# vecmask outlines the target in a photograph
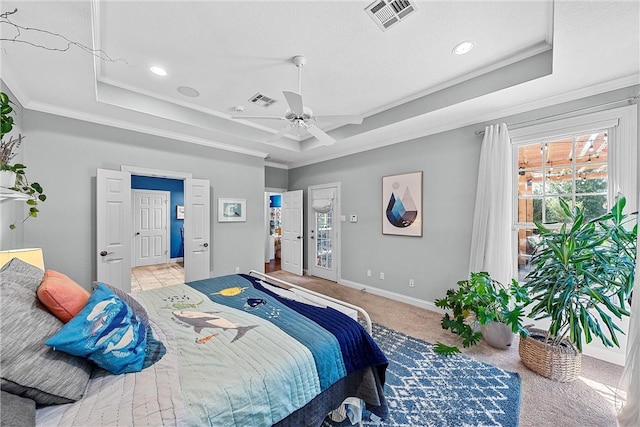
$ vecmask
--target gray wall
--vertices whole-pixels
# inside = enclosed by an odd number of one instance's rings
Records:
[[[286,169],[265,166],[265,187],[269,188],[280,189],[288,189],[288,170]]]
[[[317,164],[289,170],[289,190],[304,190],[306,199],[307,186],[333,182],[342,182],[341,215],[358,214],[358,223],[342,222],[341,279],[431,302],[444,296],[445,291],[467,275],[470,250],[470,243],[479,159],[482,136],[474,134],[479,130],[483,130],[486,123],[475,125],[417,139]],[[382,210],[381,189],[383,176],[423,170],[423,238],[382,235]],[[492,121],[514,124],[593,106],[591,112],[612,107],[600,105],[637,95],[639,86],[624,89],[540,110]],[[408,287],[409,279],[415,279],[415,288]],[[379,272],[385,272],[385,280],[379,278]],[[372,277],[365,275],[368,269],[372,270]]]
[[[192,173],[194,178],[208,179],[212,185],[211,212],[211,226],[212,238],[211,265],[214,275],[234,273],[237,266],[243,273],[252,268],[261,269],[263,265],[263,247],[252,242],[261,242],[264,234],[264,160],[259,158],[56,116],[24,110],[24,131],[28,136],[24,148],[25,161],[33,179],[42,184],[48,197],[38,218],[27,221],[24,228],[24,245],[44,247],[46,268],[58,270],[68,275],[84,286],[89,286],[95,278],[96,252],[95,189],[97,168],[117,170],[123,165]],[[240,223],[217,223],[217,201],[218,197],[247,199],[247,221]]]

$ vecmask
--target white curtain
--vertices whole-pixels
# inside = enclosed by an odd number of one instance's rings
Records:
[[[328,213],[333,209],[333,205],[335,197],[335,188],[330,188],[328,189],[313,189],[311,192],[312,204],[312,208],[315,212],[322,213]]]
[[[492,277],[507,287],[511,282],[513,266],[512,239],[512,166],[511,143],[507,127],[504,123],[486,127],[481,150],[473,224],[469,272],[487,271]]]
[[[618,415],[618,423],[620,427],[635,427],[640,426],[640,288],[637,287],[638,280],[640,280],[640,262],[638,262],[638,255],[636,255],[636,265],[634,291],[632,302],[629,332],[627,343],[626,363],[621,380],[621,384],[620,388],[627,393],[626,403],[622,408]],[[640,235],[636,244],[640,248]]]

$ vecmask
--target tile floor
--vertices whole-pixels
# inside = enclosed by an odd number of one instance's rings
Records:
[[[184,272],[183,263],[170,263],[166,264],[153,265],[133,268],[131,274],[131,293],[144,290],[152,289],[184,283]]]

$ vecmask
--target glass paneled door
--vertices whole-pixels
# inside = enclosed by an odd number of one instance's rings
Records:
[[[332,212],[323,213],[315,212],[315,249],[316,253],[315,260],[315,266],[328,269],[332,269],[333,243],[333,219]]]
[[[308,265],[310,274],[319,277],[334,281],[338,280],[339,246],[338,238],[339,218],[339,184],[329,184],[309,187],[308,197],[309,205],[308,213],[309,237],[308,245],[309,251]]]

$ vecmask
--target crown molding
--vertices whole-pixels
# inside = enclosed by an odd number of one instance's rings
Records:
[[[244,148],[221,143],[201,138],[194,137],[180,133],[159,129],[153,127],[140,125],[120,120],[108,118],[101,116],[55,106],[48,104],[35,101],[32,101],[27,104],[22,106],[26,109],[61,116],[93,123],[132,131],[157,136],[223,150],[256,157],[266,158],[269,153]]]

